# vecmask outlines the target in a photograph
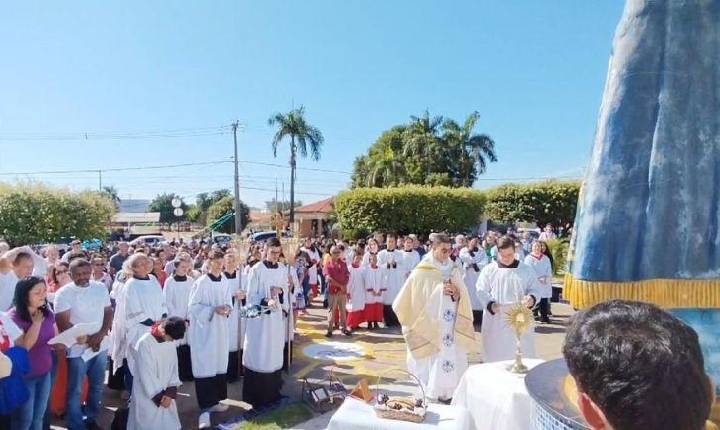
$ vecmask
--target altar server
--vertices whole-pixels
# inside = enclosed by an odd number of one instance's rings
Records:
[[[419,378],[426,390],[429,397],[444,402],[448,402],[468,366],[468,353],[477,349],[472,319],[472,313],[468,293],[459,273],[449,258],[451,248],[449,236],[435,233],[432,237],[432,250],[413,271],[393,303],[393,308],[402,326],[403,335],[407,344],[407,362],[408,370]]]
[[[478,248],[479,241],[479,237],[471,237],[467,246],[460,251],[459,258],[462,264],[463,276],[463,280],[468,290],[471,302],[473,313],[473,318],[474,324],[481,324],[482,318],[483,304],[479,297],[475,287],[481,270],[488,263],[488,259],[486,253]]]
[[[414,246],[414,242],[410,237],[406,237],[403,243],[403,251],[402,253],[403,261],[404,279],[407,279],[414,268],[418,265],[421,260],[419,253],[415,250]]]
[[[128,348],[127,358],[128,368],[132,375],[136,374],[133,349],[142,335],[149,332],[153,324],[167,317],[168,312],[162,288],[155,277],[150,274],[152,267],[152,260],[143,254],[134,254],[128,258],[128,263],[133,275],[127,280],[123,289],[124,299],[124,326]]]
[[[176,402],[177,387],[181,385],[178,373],[178,364],[174,341],[183,339],[186,331],[186,320],[176,317],[171,317],[161,322],[154,324],[149,333],[144,334],[134,347],[137,371],[133,387],[127,426],[128,430],[154,429],[161,430],[176,430],[181,429]]]
[[[232,301],[227,281],[222,274],[223,260],[224,256],[222,251],[211,251],[209,258],[208,272],[197,279],[190,294],[189,307],[189,323],[188,343],[190,347],[193,375],[195,379],[196,395],[201,413],[199,417],[199,428],[211,428],[210,412],[225,412],[229,407],[219,402],[227,398],[227,376],[229,349],[228,318],[232,309]]]
[[[260,317],[246,320],[247,331],[245,336],[243,360],[244,371],[243,400],[257,408],[279,400],[282,383],[283,350],[285,338],[285,325],[282,313],[290,311],[287,285],[288,275],[287,268],[279,266],[278,261],[282,251],[280,241],[274,237],[268,241],[264,260],[254,266],[250,272],[247,284],[247,304],[268,307]]]
[[[165,298],[169,317],[178,317],[186,321],[190,318],[188,312],[190,294],[195,280],[188,276],[188,272],[191,267],[191,259],[180,254],[176,258],[173,263],[172,274],[166,281],[164,289]],[[187,336],[185,336],[177,342],[177,350],[179,377],[181,381],[191,381],[193,378],[192,372],[190,348],[187,341]]]
[[[550,309],[550,299],[552,296],[552,266],[550,260],[543,252],[543,242],[537,241],[532,244],[531,253],[526,256],[524,262],[529,265],[535,270],[540,287],[538,308],[540,315],[540,321],[543,323],[551,323],[548,316]]]
[[[224,269],[223,276],[226,278],[232,302],[232,308],[228,320],[228,331],[229,353],[227,375],[227,379],[229,383],[237,381],[239,376],[239,369],[240,363],[239,359],[240,339],[240,328],[241,320],[239,316],[240,309],[243,305],[244,292],[242,292],[242,287],[241,272],[238,267],[238,262],[234,251],[229,251],[225,254],[224,261]]]
[[[350,266],[348,267],[350,275],[347,288],[347,294],[348,300],[346,304],[347,316],[347,325],[349,330],[355,330],[362,323],[366,321],[365,314],[366,289],[365,286],[365,268],[361,265],[363,254],[359,248],[355,247],[353,250],[353,259]]]
[[[364,315],[368,325],[368,329],[375,329],[379,328],[378,323],[383,320],[382,281],[383,272],[377,265],[377,254],[369,254],[367,267],[365,266],[364,280],[366,293],[365,300],[365,310]],[[364,256],[368,256],[367,252]]]
[[[312,291],[313,296],[317,296],[319,293],[319,281],[318,272],[321,262],[321,256],[311,238],[305,238],[304,245],[301,250],[307,253],[310,259],[310,266],[308,270],[308,281],[309,287]]]
[[[537,275],[532,267],[517,260],[515,256],[514,241],[508,237],[502,237],[497,243],[498,252],[496,260],[486,266],[481,272],[476,285],[478,294],[485,307],[482,324],[482,340],[485,354],[484,361],[489,362],[508,360],[515,358],[516,348],[516,340],[514,332],[506,320],[506,312],[513,306],[520,304],[532,308],[536,303],[539,296],[540,286]],[[523,356],[531,358],[535,356],[534,339],[534,332],[531,328],[525,332],[521,340]]]
[[[405,280],[405,276],[403,270],[403,256],[396,248],[396,236],[393,234],[388,234],[386,240],[386,249],[381,250],[378,254],[378,264],[383,272],[383,304],[385,327],[393,327],[398,325],[398,321],[392,308],[392,304],[399,292]]]

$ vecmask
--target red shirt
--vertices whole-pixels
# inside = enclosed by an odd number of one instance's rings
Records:
[[[336,262],[331,259],[325,264],[323,272],[326,276],[331,278],[338,283],[344,286],[349,282],[349,271],[346,264],[342,259],[338,259]],[[337,286],[331,285],[329,289],[330,294],[336,294],[340,291]]]

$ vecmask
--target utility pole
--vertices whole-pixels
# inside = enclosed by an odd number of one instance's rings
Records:
[[[235,121],[232,125],[234,146],[234,205],[233,205],[235,213],[235,233],[239,236],[242,230],[241,221],[239,189],[239,174],[238,155],[237,136],[237,132],[239,125],[239,121]]]
[[[99,191],[101,191],[103,190],[102,185],[102,170],[98,170],[99,180]]]

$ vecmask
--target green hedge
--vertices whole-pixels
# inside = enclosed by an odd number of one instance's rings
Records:
[[[335,202],[335,211],[345,237],[350,238],[360,237],[375,231],[394,232],[401,234],[415,233],[424,234],[434,231],[443,231],[456,232],[468,230],[476,226],[480,221],[485,200],[482,192],[467,188],[408,186],[385,188],[360,188],[340,193]]]
[[[487,200],[485,207],[485,215],[493,221],[505,223],[512,223],[517,221],[534,222],[541,226],[551,222],[554,226],[573,224],[575,215],[580,188],[580,181],[549,181],[541,183],[525,184],[507,184],[486,191],[485,195]]]
[[[64,237],[74,236],[81,240],[107,237],[106,226],[115,210],[113,202],[105,195],[95,192],[83,192],[77,193],[59,189],[55,189],[38,184],[28,184],[7,185],[0,184],[0,236],[14,246],[47,242],[55,242]]]

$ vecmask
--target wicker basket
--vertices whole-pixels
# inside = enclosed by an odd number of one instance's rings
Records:
[[[397,368],[385,371],[379,375],[375,391],[376,402],[374,409],[377,416],[381,418],[419,423],[424,421],[427,408],[427,401],[426,394],[422,385],[418,378],[414,374],[402,369]],[[392,397],[380,392],[383,376],[393,372],[407,374],[420,390],[422,395],[422,399],[410,397]],[[397,405],[397,407],[392,406]]]

